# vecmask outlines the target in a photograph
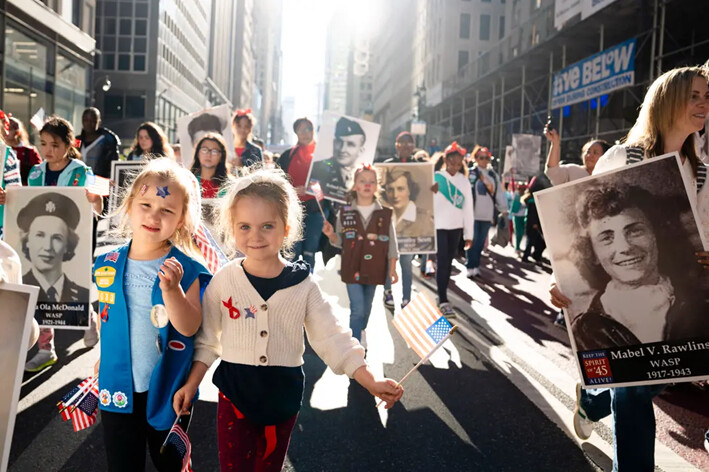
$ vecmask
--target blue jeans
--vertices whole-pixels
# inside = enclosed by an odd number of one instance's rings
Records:
[[[403,300],[411,301],[412,273],[412,262],[415,255],[413,254],[399,254],[399,263],[401,267],[401,277],[403,296],[402,294]],[[385,290],[391,290],[391,279],[387,276],[384,286]]]
[[[474,220],[474,236],[471,247],[467,252],[466,263],[466,268],[476,268],[480,266],[480,257],[491,226],[491,221]]]
[[[297,242],[294,247],[294,256],[293,260],[297,260],[302,256],[303,260],[309,264],[312,273],[314,269],[315,259],[315,254],[318,248],[323,226],[323,215],[318,211],[311,213],[305,213],[303,221],[303,239]],[[330,213],[328,208],[323,208],[326,216]]]
[[[361,340],[361,333],[366,327],[368,322],[377,285],[350,284],[346,284],[348,294],[350,302],[350,328],[354,337],[359,341]]]
[[[613,472],[652,472],[654,468],[655,434],[656,428],[652,399],[663,390],[666,385],[652,385],[648,386],[608,388],[582,390],[580,403],[587,415],[589,420],[596,421],[613,414],[614,438],[614,449]]]

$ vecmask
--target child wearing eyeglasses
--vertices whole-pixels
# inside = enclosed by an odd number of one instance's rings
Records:
[[[194,149],[194,155],[191,170],[196,177],[200,184],[202,198],[210,199],[220,197],[225,194],[225,185],[231,177],[229,171],[229,164],[227,163],[226,146],[225,140],[220,133],[209,132],[202,137],[197,143]]]

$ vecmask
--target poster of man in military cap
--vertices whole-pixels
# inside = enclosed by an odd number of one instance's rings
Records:
[[[380,125],[371,122],[329,112],[324,112],[323,121],[320,127],[319,138],[314,153],[306,188],[310,188],[311,184],[315,182],[319,183],[325,198],[339,202],[344,203],[346,192],[352,187],[354,174],[356,167],[364,163],[373,163],[380,129]]]
[[[24,284],[40,287],[35,316],[40,326],[70,329],[87,329],[89,325],[90,293],[92,256],[92,209],[83,188],[59,187],[19,187],[8,190],[8,201],[5,211],[6,242],[20,255],[22,266],[22,279]]]

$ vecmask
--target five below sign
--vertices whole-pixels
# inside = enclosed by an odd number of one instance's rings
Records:
[[[554,74],[552,96],[552,109],[584,101],[634,84],[634,59],[636,47],[636,39],[631,39],[580,61]]]

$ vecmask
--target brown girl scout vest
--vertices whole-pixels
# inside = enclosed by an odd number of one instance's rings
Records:
[[[340,213],[343,234],[342,245],[341,277],[343,282],[371,285],[377,285],[384,284],[387,276],[389,236],[391,221],[392,210],[387,208],[374,210],[365,229],[359,211],[346,205]]]

